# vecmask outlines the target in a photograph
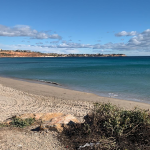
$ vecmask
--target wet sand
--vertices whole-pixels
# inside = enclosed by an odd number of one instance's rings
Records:
[[[84,101],[87,102],[109,102],[123,108],[128,109],[132,109],[135,107],[139,107],[143,109],[148,109],[150,108],[150,104],[139,102],[125,100],[115,99],[116,98],[101,97],[95,94],[83,92],[71,90],[69,89],[65,89],[60,86],[54,86],[51,84],[43,84],[36,82],[23,81],[9,78],[0,77],[0,84],[6,87],[9,87],[15,89],[19,91],[25,92],[29,94],[34,94],[34,95],[57,98],[57,99],[70,100],[82,102]]]

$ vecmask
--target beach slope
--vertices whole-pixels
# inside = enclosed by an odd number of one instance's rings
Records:
[[[71,114],[77,117],[81,121],[83,121],[83,116],[87,114],[93,107],[93,102],[109,102],[123,108],[128,109],[134,109],[134,107],[139,107],[143,109],[150,109],[150,105],[145,103],[136,102],[116,99],[112,98],[102,97],[94,94],[71,90],[62,88],[61,86],[54,86],[50,84],[42,84],[39,82],[32,82],[19,80],[8,78],[0,77],[0,122],[1,122],[15,115],[27,113],[37,113],[42,112],[40,113],[53,112],[61,112],[65,114]],[[57,134],[56,132],[40,133],[31,131],[31,129],[24,129],[20,131],[17,129],[4,128],[0,128],[1,132],[0,133],[0,149],[11,149],[16,150],[20,148],[25,149],[34,149],[32,150],[39,149],[46,150],[47,148],[52,149],[58,150],[60,149],[64,149],[56,138]]]

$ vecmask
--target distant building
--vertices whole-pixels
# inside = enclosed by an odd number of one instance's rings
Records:
[[[29,50],[25,50],[22,52],[32,52]]]
[[[1,52],[3,50],[1,49],[0,49]]]

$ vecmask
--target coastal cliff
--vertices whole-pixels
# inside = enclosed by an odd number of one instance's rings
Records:
[[[123,57],[127,55],[123,54],[63,54],[51,53],[47,53],[35,52],[28,50],[14,50],[16,51],[12,50],[0,50],[0,57]]]

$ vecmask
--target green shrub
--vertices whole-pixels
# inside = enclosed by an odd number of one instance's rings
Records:
[[[110,103],[106,104],[100,104],[96,103],[94,106],[93,114],[94,120],[96,122],[92,122],[97,125],[100,123],[100,127],[105,129],[109,132],[110,131],[112,135],[116,135],[120,136],[124,134],[126,134],[131,131],[135,128],[142,124],[149,124],[150,122],[150,118],[148,112],[145,110],[140,109],[136,108],[133,110],[124,110],[117,108],[119,107],[114,106],[111,104]]]
[[[94,103],[94,108],[91,113],[88,114],[84,119],[85,119],[84,123],[80,124],[74,124],[64,129],[62,133],[59,137],[60,140],[66,145],[70,145],[70,149],[78,149],[80,145],[84,145],[87,143],[91,143],[91,142],[95,143],[99,142],[99,144],[92,147],[93,149],[98,150],[125,150],[125,149],[129,150],[146,149],[148,150],[150,146],[150,116],[148,111],[136,108],[133,110],[124,110],[117,107],[109,103],[105,104]],[[91,149],[91,147],[87,147],[84,149]]]
[[[6,127],[7,125],[3,123],[0,123],[0,129],[2,127]]]
[[[12,126],[23,128],[23,127],[28,126],[34,123],[36,121],[32,118],[28,118],[23,120],[24,119],[17,118],[13,118],[13,121],[11,123]]]

